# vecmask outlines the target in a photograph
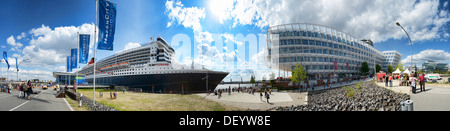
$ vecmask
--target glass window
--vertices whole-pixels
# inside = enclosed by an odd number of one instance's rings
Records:
[[[313,40],[309,40],[309,45],[315,45],[315,41]]]
[[[307,31],[308,37],[313,37],[313,33],[311,31]]]
[[[322,54],[322,49],[316,49],[318,54]]]
[[[308,45],[308,40],[304,39],[302,41],[303,46],[304,45]]]
[[[300,32],[302,33],[302,36],[306,37],[307,36],[307,32],[305,31]]]
[[[316,50],[315,49],[311,49],[310,52],[311,53],[316,53]]]
[[[316,46],[321,46],[321,41],[316,41]]]
[[[311,57],[311,62],[316,62],[316,57]]]
[[[314,32],[314,37],[319,38],[320,38],[320,36],[318,32]]]

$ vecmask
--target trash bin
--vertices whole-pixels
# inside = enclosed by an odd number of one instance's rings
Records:
[[[407,111],[408,110],[405,104],[405,101],[401,101],[400,103],[401,107],[401,111]]]
[[[401,104],[401,111],[413,111],[413,101],[411,100],[405,100],[407,101],[403,101],[399,104]]]

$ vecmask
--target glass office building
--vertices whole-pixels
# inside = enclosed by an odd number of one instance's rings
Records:
[[[384,51],[382,52],[384,55],[385,60],[382,66],[382,70],[386,72],[387,72],[388,65],[391,65],[393,69],[394,72],[396,69],[396,67],[400,61],[400,60],[402,56],[403,55],[398,52],[394,50],[391,51]]]
[[[427,73],[440,72],[447,72],[448,70],[448,64],[446,63],[436,63],[435,61],[429,60],[428,61],[428,62],[423,63],[422,66],[422,71]]]
[[[370,73],[373,73],[375,68],[375,64],[383,65],[385,58],[384,54],[378,50],[372,45],[362,41],[358,38],[352,36],[346,33],[327,26],[312,24],[303,24],[289,24],[274,26],[267,29],[267,35],[265,53],[265,59],[267,66],[287,72],[292,72],[296,65],[298,63],[302,65],[310,78],[319,78],[331,76],[351,76],[360,73],[360,69],[363,62],[367,62],[370,69]]]

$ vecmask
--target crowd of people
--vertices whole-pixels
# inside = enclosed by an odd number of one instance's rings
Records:
[[[230,96],[232,92],[243,93],[247,93],[253,95],[256,93],[254,92],[260,92],[260,98],[262,102],[263,100],[262,101],[263,94],[262,94],[264,91],[264,98],[266,98],[266,102],[269,103],[269,101],[271,93],[271,89],[269,88],[263,88],[245,87],[231,88],[231,86],[227,87],[229,88],[222,89],[218,89],[213,92],[218,98],[219,100],[222,96],[222,93],[225,92],[227,92],[229,96]],[[211,93],[212,93],[211,90],[209,90],[208,95]]]

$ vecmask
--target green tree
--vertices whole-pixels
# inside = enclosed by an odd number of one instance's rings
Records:
[[[363,62],[360,70],[363,75],[367,74],[369,71],[370,70],[367,62]]]
[[[392,73],[393,71],[393,67],[389,64],[387,69],[388,73]]]
[[[379,64],[376,64],[376,72],[379,72],[382,68]]]
[[[255,83],[255,79],[254,76],[251,76],[250,81],[250,83],[254,84]]]
[[[399,62],[396,67],[396,69],[398,69],[403,72],[403,64],[400,62]]]
[[[296,66],[292,72],[292,78],[291,78],[293,82],[298,83],[299,83],[304,80],[307,76],[306,75],[306,71],[303,69],[302,64],[301,66],[298,62],[296,65]]]

